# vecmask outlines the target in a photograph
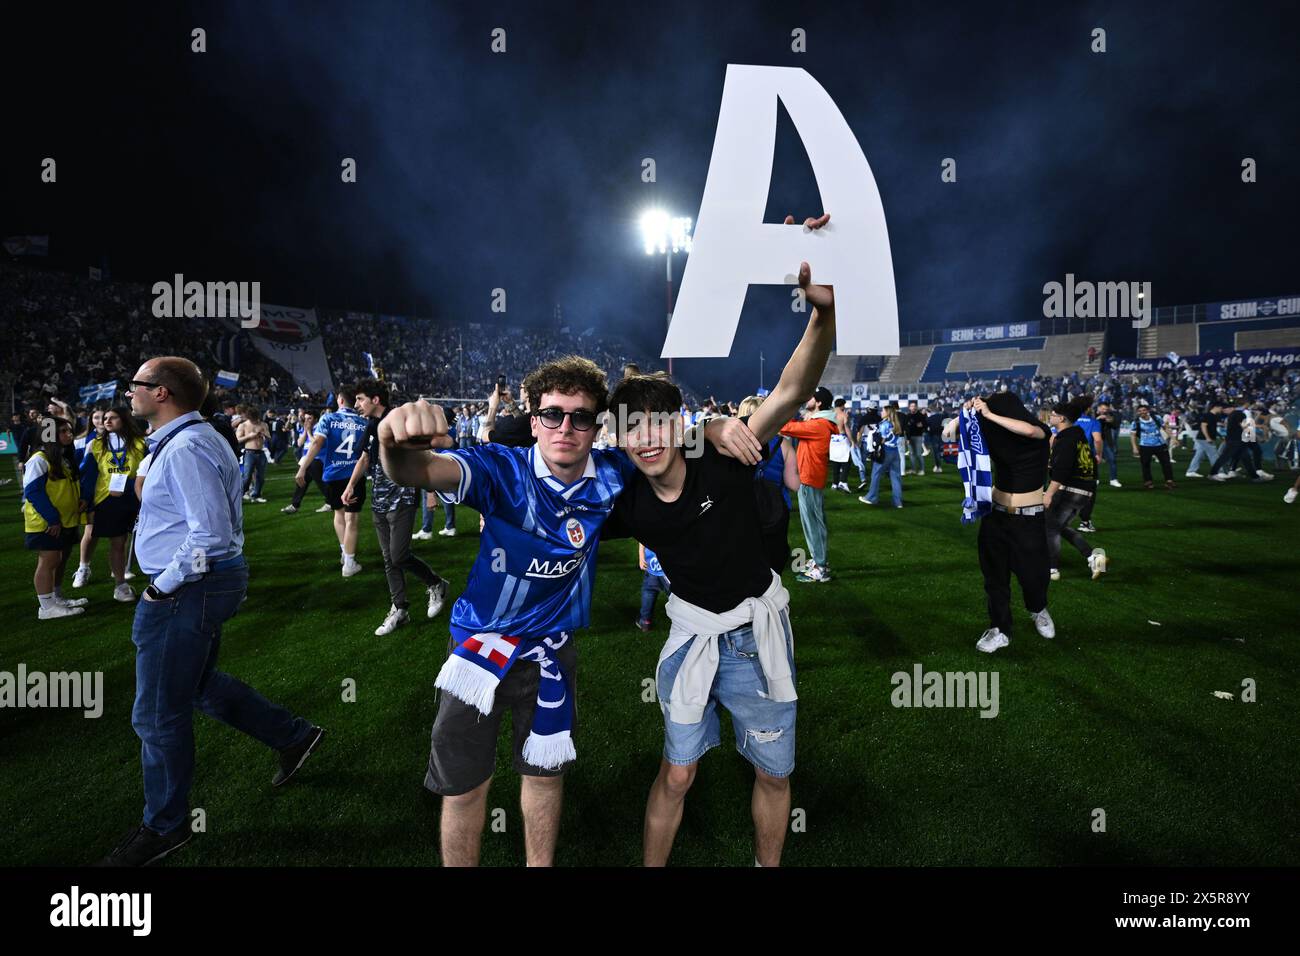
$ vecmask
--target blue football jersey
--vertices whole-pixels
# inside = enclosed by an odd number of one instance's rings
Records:
[[[619,450],[593,450],[583,476],[568,486],[553,477],[535,447],[517,448],[493,443],[444,453],[461,467],[461,481],[455,492],[438,494],[445,503],[469,504],[485,518],[479,553],[472,567],[465,592],[454,604],[449,622],[472,633],[491,632],[535,638],[587,626],[595,578],[596,551],[602,527],[636,466]]]
[[[1090,444],[1093,440],[1092,435],[1100,432],[1101,428],[1099,423],[1096,419],[1089,415],[1082,415],[1076,420],[1075,424],[1082,429]]]
[[[664,572],[657,556],[653,550],[646,548],[644,550],[647,572],[653,576],[662,577],[666,576]]]
[[[323,464],[323,480],[330,481],[350,478],[356,463],[364,450],[368,419],[351,409],[325,413],[314,428],[314,435],[325,436],[325,443],[320,454]]]

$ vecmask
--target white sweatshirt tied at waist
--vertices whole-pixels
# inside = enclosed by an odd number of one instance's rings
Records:
[[[669,701],[668,718],[677,723],[696,723],[702,719],[719,664],[718,636],[748,625],[752,625],[760,665],[768,685],[768,698],[778,702],[789,702],[797,699],[789,655],[786,647],[789,595],[777,574],[773,573],[771,584],[762,596],[748,598],[730,610],[717,614],[685,601],[675,593],[670,595],[666,608],[667,615],[672,622],[668,639],[660,655],[656,671],[656,684],[662,664],[684,645],[693,642],[674,680]]]

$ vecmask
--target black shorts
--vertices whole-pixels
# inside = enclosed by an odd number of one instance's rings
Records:
[[[25,537],[25,546],[31,550],[65,551],[74,547],[79,543],[80,525],[76,528],[63,527],[58,537],[52,537],[45,532],[26,532]]]
[[[323,482],[326,500],[333,510],[337,511],[341,509],[349,513],[359,513],[362,509],[366,499],[366,485],[364,481],[358,482],[356,487],[357,499],[354,504],[345,505],[342,500],[342,496],[347,487],[349,479],[339,479]]]
[[[522,756],[523,748],[531,730],[539,682],[539,663],[527,660],[516,660],[496,690],[492,714],[486,717],[474,707],[445,692],[439,692],[439,707],[432,729],[430,754],[425,781],[425,788],[444,797],[468,793],[492,777],[496,765],[497,741],[505,711],[510,709],[512,717],[512,745],[514,769],[523,776],[552,777],[562,775],[568,765],[550,771],[528,764]],[[567,692],[575,702],[572,732],[575,737],[578,723],[575,691],[577,654],[575,637],[571,635],[567,643],[554,653],[567,678]]]
[[[94,507],[91,528],[91,536],[95,538],[112,538],[128,534],[134,526],[139,506],[134,494],[129,491],[119,496],[109,496]]]

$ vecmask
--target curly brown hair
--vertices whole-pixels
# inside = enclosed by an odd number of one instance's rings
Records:
[[[526,377],[523,384],[528,396],[531,411],[535,413],[541,408],[541,396],[547,393],[558,393],[566,395],[585,394],[591,397],[595,403],[594,412],[598,415],[607,409],[608,389],[606,373],[591,360],[575,355],[569,355],[541,365]]]

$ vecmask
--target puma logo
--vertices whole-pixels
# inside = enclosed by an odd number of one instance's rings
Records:
[[[713,502],[711,500],[711,496],[706,496],[706,499],[701,504],[701,508],[700,515],[702,515],[713,506]]]

